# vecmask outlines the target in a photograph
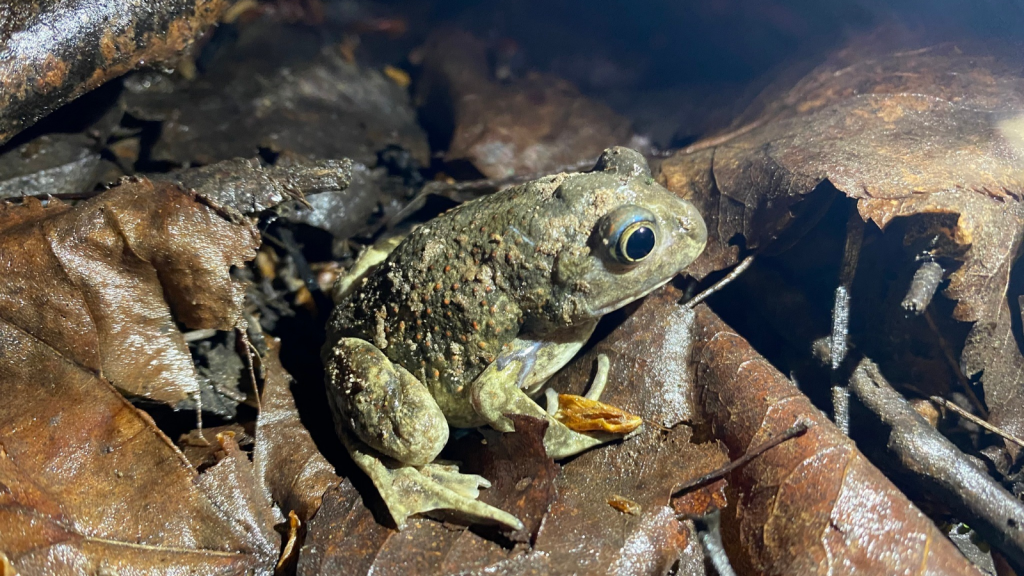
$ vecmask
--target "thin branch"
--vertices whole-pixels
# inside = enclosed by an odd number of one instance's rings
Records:
[[[748,463],[768,450],[775,447],[788,440],[802,435],[809,429],[810,425],[802,421],[797,423],[778,436],[769,440],[757,447],[749,451],[741,457],[720,468],[700,477],[681,484],[674,488],[672,492],[672,497],[678,496],[693,488],[704,485],[723,477]]]
[[[954,412],[963,418],[995,434],[1020,446],[1024,447],[1024,440],[1023,440],[1000,428],[987,422],[987,421],[972,414],[951,401],[938,396],[931,396],[930,399],[934,402]]]
[[[726,276],[711,286],[684,303],[685,306],[691,309],[713,294],[719,291],[734,280],[745,271],[748,269],[755,259],[755,255],[751,254],[738,263]]]

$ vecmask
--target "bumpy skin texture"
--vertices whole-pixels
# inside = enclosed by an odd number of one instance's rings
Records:
[[[324,349],[329,392],[339,426],[353,432],[371,447],[406,464],[418,465],[433,457],[447,439],[447,428],[437,423],[441,416],[454,428],[494,424],[507,407],[492,404],[523,400],[516,390],[558,370],[587,339],[597,318],[647,294],[672,278],[699,255],[706,241],[705,225],[693,206],[656,184],[643,157],[631,149],[615,148],[605,151],[592,173],[552,175],[461,205],[415,230],[375,269],[339,302],[328,324],[328,342]],[[612,254],[616,244],[609,229],[616,216],[637,209],[654,218],[658,241],[649,256],[633,264],[621,264]],[[382,366],[384,356],[395,366],[394,374]],[[504,367],[517,361],[515,370]]]

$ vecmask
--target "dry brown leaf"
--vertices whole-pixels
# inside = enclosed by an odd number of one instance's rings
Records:
[[[730,475],[733,516],[723,515],[723,529],[730,557],[740,573],[775,574],[974,574],[978,573],[936,526],[906,499],[802,393],[704,305],[699,305],[691,321],[694,344],[692,358],[703,405],[716,437],[724,441],[735,458],[802,421],[814,424],[805,434],[776,446]]]
[[[1024,433],[1024,357],[1012,327],[1016,320],[1006,294],[1024,228],[1024,119],[1024,84],[1017,58],[993,56],[949,43],[915,50],[886,50],[878,37],[839,52],[787,91],[754,106],[731,133],[697,144],[663,163],[662,178],[673,191],[698,203],[711,230],[708,250],[694,269],[698,276],[732,263],[738,250],[727,242],[742,234],[748,248],[761,248],[779,236],[792,220],[791,208],[825,179],[857,202],[860,214],[883,228],[894,219],[916,215],[951,215],[957,219],[946,244],[935,248],[935,256],[963,262],[951,275],[946,294],[957,301],[955,319],[975,323],[961,359],[967,376],[980,375],[993,422],[1014,434]]]
[[[0,404],[0,547],[20,574],[138,573],[272,573],[281,540],[272,526],[282,519],[231,432],[216,436],[215,464],[200,476],[147,415],[129,404],[111,385],[175,405],[196,390],[191,359],[175,320],[194,328],[232,329],[240,321],[243,284],[230,276],[230,269],[253,257],[260,235],[242,211],[264,207],[312,188],[344,186],[344,166],[325,165],[265,172],[258,165],[231,163],[205,168],[203,173],[234,174],[230,185],[205,198],[201,179],[177,178],[191,183],[187,189],[172,181],[130,180],[77,206],[27,199],[21,205],[0,205],[0,267],[7,271],[0,283],[0,383],[5,401]]]
[[[0,24],[0,144],[18,132],[61,105],[86,92],[141,65],[176,64],[187,52],[195,40],[214,24],[231,2],[224,0],[197,0],[146,2],[121,1],[97,3],[66,0],[18,0],[5,4]]]
[[[48,207],[28,198],[23,205],[0,206],[0,267],[7,272],[0,286],[0,316],[40,344],[47,346],[82,368],[102,376],[128,395],[145,397],[177,407],[191,400],[198,390],[194,367],[186,344],[175,323],[176,318],[192,328],[232,329],[238,321],[245,286],[229,277],[229,269],[252,258],[259,243],[259,232],[249,222],[232,223],[194,196],[169,183],[139,179],[124,184],[73,208],[53,201]]]
[[[273,531],[270,503],[257,488],[248,459],[229,441],[224,447],[229,456],[200,476],[146,414],[129,405],[107,382],[5,320],[0,320],[0,340],[5,348],[0,356],[0,376],[6,401],[0,403],[0,482],[5,488],[0,496],[0,547],[23,576],[115,572],[243,573],[250,571],[269,575],[276,559],[279,538]]]
[[[261,410],[257,421],[256,442],[253,458],[255,468],[266,484],[275,502],[285,511],[295,511],[302,522],[308,521],[319,509],[325,492],[342,481],[314,442],[309,432],[302,423],[290,387],[292,379],[280,364],[278,345],[273,344],[262,361],[265,375],[261,403]]]

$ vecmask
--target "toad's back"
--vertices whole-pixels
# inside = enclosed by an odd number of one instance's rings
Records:
[[[585,247],[590,230],[574,212],[573,207],[554,192],[567,176],[558,175],[506,190],[456,208],[413,231],[334,312],[329,327],[334,335],[368,340],[427,385],[448,419],[475,418],[462,392],[526,325],[543,330],[549,316],[559,313],[554,304],[563,296],[553,278],[556,256],[567,244]]]

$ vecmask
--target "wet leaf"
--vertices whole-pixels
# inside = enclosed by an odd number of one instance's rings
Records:
[[[690,524],[677,520],[672,488],[681,481],[707,473],[728,462],[723,449],[715,443],[695,444],[691,428],[683,423],[696,417],[688,365],[689,341],[681,330],[684,309],[676,305],[681,293],[672,289],[663,289],[631,308],[625,321],[595,345],[593,349],[555,376],[550,385],[557,390],[580,393],[590,380],[599,353],[609,356],[611,370],[601,401],[639,415],[646,423],[624,440],[593,449],[565,463],[557,481],[558,494],[536,540],[534,549],[545,553],[552,572],[663,574],[675,563],[702,566],[700,547]],[[613,497],[629,499],[643,511],[638,515],[623,514],[607,503]],[[690,502],[694,514],[706,512]]]
[[[850,574],[854,573],[963,574],[978,573],[939,529],[905,498],[803,394],[705,306],[699,305],[691,319],[694,343],[692,356],[703,405],[715,436],[727,445],[734,459],[800,421],[814,424],[805,434],[776,446],[732,474],[729,481],[737,501],[731,503],[732,517],[722,514],[727,549],[737,571],[770,574]]]
[[[223,442],[225,458],[200,476],[146,414],[133,407],[97,373],[5,319],[0,319],[0,375],[5,401],[0,404],[0,482],[5,488],[0,497],[0,547],[20,574],[73,574],[115,571],[226,573],[270,573],[277,555],[278,537],[273,531],[270,503],[257,488],[250,464],[231,439]]]
[[[980,377],[993,422],[1014,434],[1024,433],[1024,357],[1013,329],[1017,290],[1006,296],[1024,228],[1024,128],[1024,81],[1014,56],[983,53],[975,47],[944,44],[913,50],[887,49],[884,36],[855,44],[830,58],[788,90],[756,105],[726,134],[695,145],[663,163],[662,178],[675,192],[699,203],[712,232],[708,250],[695,269],[698,276],[732,263],[739,251],[728,242],[742,235],[748,248],[760,249],[782,234],[793,219],[792,208],[823,180],[857,201],[861,216],[883,228],[898,217],[953,215],[956,224],[941,235],[931,254],[959,263],[944,294],[958,301],[954,318],[975,323],[960,360],[967,375]]]
[[[606,147],[627,143],[631,135],[630,122],[603,104],[585,97],[569,82],[548,74],[533,74],[505,85],[492,80],[487,63],[486,45],[466,32],[448,29],[433,33],[422,50],[424,61],[424,77],[418,92],[418,98],[432,115],[453,118],[454,132],[445,157],[447,161],[467,161],[488,178],[503,178],[516,175],[540,174],[563,169],[583,162],[587,169]]]
[[[230,3],[224,0],[169,0],[142,3],[127,1],[100,2],[78,2],[66,0],[18,0],[7,4],[0,13],[0,144],[63,104],[111,79],[143,65],[174,65],[187,54],[194,41],[215,23]]]
[[[556,479],[559,473],[559,467],[547,454],[543,445],[543,438],[548,425],[546,421],[521,415],[509,415],[517,431],[512,434],[503,434],[488,430],[483,432],[486,442],[486,450],[471,440],[456,445],[455,450],[463,452],[464,472],[479,474],[492,482],[492,487],[481,495],[481,500],[517,516],[525,525],[523,530],[509,534],[508,538],[515,542],[531,542],[542,525],[551,503],[556,498]]]
[[[0,259],[8,273],[0,287],[0,316],[41,345],[48,346],[82,368],[103,376],[128,395],[145,397],[175,406],[182,405],[199,391],[192,360],[172,313],[192,328],[232,329],[237,322],[244,288],[228,276],[228,269],[253,257],[260,238],[251,224],[234,225],[175,185],[140,179],[123,185],[73,208],[53,201],[48,207],[29,199],[24,205],[0,207]]]

